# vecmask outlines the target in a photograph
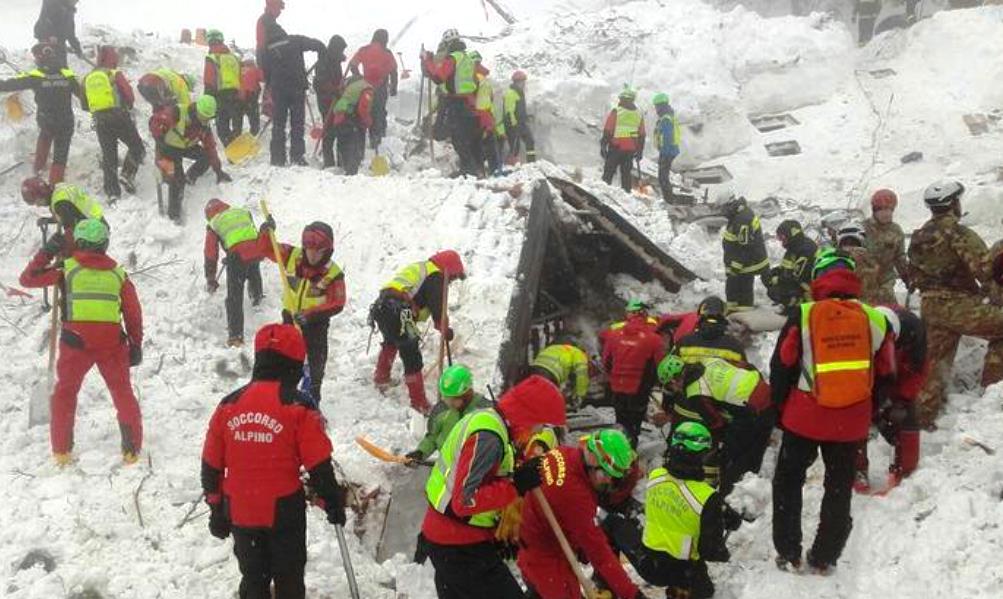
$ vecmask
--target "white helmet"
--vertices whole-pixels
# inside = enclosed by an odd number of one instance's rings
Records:
[[[942,207],[948,206],[964,192],[965,188],[960,182],[946,180],[937,182],[927,187],[924,193],[924,200],[927,206],[931,208]]]
[[[855,241],[858,246],[863,247],[866,245],[866,231],[861,227],[854,224],[845,225],[838,230],[837,235],[837,245],[842,246],[844,241],[849,240]]]
[[[444,31],[442,38],[442,42],[447,43],[459,40],[460,39],[460,35],[456,29],[451,28]]]
[[[875,310],[879,311],[883,315],[884,315],[896,339],[897,339],[901,331],[901,322],[899,317],[895,311],[891,308],[886,306],[877,306]]]

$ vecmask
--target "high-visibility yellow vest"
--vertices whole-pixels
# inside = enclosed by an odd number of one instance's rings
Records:
[[[563,387],[574,378],[574,395],[579,398],[584,398],[588,391],[589,386],[588,357],[584,351],[572,345],[550,345],[539,352],[535,358],[532,365],[543,369],[552,374],[559,387]]]
[[[521,94],[516,90],[510,87],[505,91],[503,103],[504,105],[504,113],[508,124],[514,126],[519,125],[517,111],[517,106],[521,98]]]
[[[164,143],[169,146],[183,150],[194,146],[196,142],[187,138],[186,133],[190,120],[188,112],[188,107],[179,103],[178,106],[179,116],[177,122],[174,127],[167,132],[164,137]]]
[[[871,399],[874,378],[873,359],[883,342],[887,329],[887,320],[880,312],[868,305],[855,300],[828,299],[818,302],[802,303],[800,320],[802,359],[798,388],[812,394],[817,402],[824,407],[841,408]]]
[[[54,187],[50,200],[50,208],[54,215],[57,213],[57,204],[64,202],[68,202],[74,206],[85,218],[103,219],[103,209],[100,204],[85,193],[83,189],[74,184],[66,183],[58,183]]]
[[[645,511],[646,521],[642,538],[643,544],[650,549],[667,553],[677,560],[700,560],[699,547],[702,512],[707,501],[715,491],[712,486],[702,481],[677,479],[664,468],[658,468],[650,472],[645,499]]]
[[[59,80],[64,79],[75,79],[75,74],[70,68],[63,68],[57,73],[46,73],[39,69],[34,69],[30,71],[18,74],[15,78],[25,78],[30,77],[34,78]]]
[[[66,293],[66,322],[96,322],[117,323],[121,322],[121,291],[126,279],[125,270],[118,266],[110,270],[87,268],[71,257],[64,261],[64,277]]]
[[[702,376],[688,385],[685,390],[686,395],[690,397],[698,395],[710,397],[716,401],[740,407],[746,406],[751,396],[761,380],[761,376],[756,370],[740,368],[722,359],[712,358],[702,362],[704,369]]]
[[[468,438],[482,431],[488,431],[498,435],[503,444],[504,454],[497,471],[498,478],[508,476],[514,469],[514,452],[510,443],[507,429],[501,417],[495,409],[487,408],[470,413],[463,417],[451,430],[439,452],[438,458],[433,466],[425,487],[426,498],[433,509],[442,514],[447,514],[455,487],[463,485],[463,481],[457,481],[456,469],[462,452],[462,448]],[[493,528],[497,525],[500,514],[496,509],[475,514],[466,521],[469,525],[483,528]]]
[[[119,107],[121,103],[120,95],[115,82],[117,70],[98,68],[89,73],[83,80],[83,87],[89,110],[91,114]]]
[[[216,77],[215,86],[218,91],[225,91],[238,89],[240,85],[240,62],[234,54],[227,52],[222,53],[209,53],[207,57],[216,67]]]
[[[175,99],[178,104],[183,108],[187,108],[191,101],[189,87],[183,76],[172,70],[167,68],[161,68],[152,72],[166,83]]]
[[[477,83],[475,78],[476,64],[474,60],[469,56],[467,52],[458,51],[450,54],[454,61],[453,93],[457,95],[463,95],[476,93],[477,88]]]
[[[494,102],[493,87],[488,79],[484,78],[479,82],[475,99],[475,109],[478,111],[493,111]]]
[[[345,89],[335,104],[334,111],[336,113],[350,115],[354,114],[356,108],[362,95],[367,89],[371,89],[372,85],[363,78],[358,78],[350,83]]]
[[[614,139],[638,138],[642,121],[642,115],[639,109],[631,109],[619,106],[615,108],[616,116],[616,123],[614,133]]]
[[[224,249],[228,251],[236,245],[243,242],[257,239],[258,235],[249,211],[245,209],[232,207],[216,215],[209,221],[209,226],[216,234],[222,242]]]
[[[285,270],[289,284],[283,296],[283,308],[295,315],[324,303],[328,286],[338,277],[342,275],[342,269],[332,261],[328,261],[327,270],[323,277],[316,283],[305,278],[301,279],[296,274],[297,268],[304,256],[303,249],[297,247],[291,251],[285,266]]]
[[[411,301],[429,276],[441,271],[432,261],[425,261],[410,264],[399,270],[391,281],[384,285],[382,289],[392,289],[404,295]],[[416,321],[423,321],[430,317],[430,311],[423,307],[418,314],[413,316]]]

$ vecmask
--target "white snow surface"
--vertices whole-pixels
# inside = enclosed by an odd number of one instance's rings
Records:
[[[754,199],[778,195],[791,210],[763,224],[768,233],[785,215],[816,219],[821,208],[862,208],[870,191],[884,185],[900,191],[899,221],[908,232],[926,218],[919,197],[928,182],[946,175],[966,183],[966,221],[992,243],[998,236],[1000,131],[990,119],[988,133],[972,138],[961,115],[989,113],[1001,105],[999,56],[1003,50],[1003,9],[997,7],[938,13],[909,30],[884,34],[859,51],[844,25],[819,16],[764,18],[739,6],[723,13],[696,0],[616,2],[505,2],[521,21],[510,28],[476,2],[383,3],[379,13],[351,4],[305,0],[290,0],[281,20],[288,30],[320,37],[341,33],[352,47],[367,42],[373,27],[386,26],[393,37],[414,16],[419,17],[397,45],[411,68],[419,45],[434,46],[443,28],[497,39],[478,46],[501,83],[515,66],[530,70],[530,99],[544,156],[557,164],[522,169],[498,184],[526,183],[521,198],[491,189],[495,183],[450,180],[403,159],[407,124],[415,118],[418,78],[407,79],[389,110],[398,119],[386,144],[396,172],[388,178],[346,177],[304,168],[273,169],[260,162],[231,170],[236,183],[217,188],[209,175],[188,191],[181,228],[156,215],[150,161],[141,172],[140,190],[108,211],[114,234],[110,252],[135,274],[146,326],[145,363],[132,372],[144,414],[146,445],[142,464],[120,469],[114,413],[101,379],[92,372],[80,393],[76,430],[77,464],[62,471],[52,466],[46,428],[26,429],[27,399],[46,371],[43,338],[49,322],[36,299],[0,298],[0,343],[9,357],[0,364],[0,485],[0,597],[63,597],[90,587],[109,597],[233,597],[239,577],[230,542],[210,538],[201,505],[193,522],[177,528],[199,491],[199,453],[207,420],[218,399],[248,379],[251,350],[226,350],[223,292],[208,297],[202,282],[202,205],[215,195],[257,211],[258,200],[268,198],[284,241],[295,241],[305,223],[324,219],[336,229],[335,259],[345,268],[350,304],[333,322],[323,405],[338,462],[351,482],[387,489],[396,471],[360,452],[352,440],[358,433],[399,452],[413,447],[412,418],[402,386],[381,397],[369,383],[379,335],[367,356],[367,310],[383,281],[399,266],[450,246],[462,252],[471,276],[450,294],[459,359],[473,366],[479,382],[497,381],[495,362],[511,294],[531,182],[541,174],[584,169],[585,184],[703,278],[676,295],[621,275],[613,278],[623,297],[644,297],[663,310],[691,309],[704,294],[724,292],[719,239],[700,227],[673,222],[655,202],[605,187],[598,180],[597,128],[621,84],[638,85],[644,108],[655,91],[669,91],[682,121],[702,130],[685,129],[680,166],[724,164],[735,176],[734,188]],[[731,536],[732,562],[710,566],[721,598],[1000,597],[1003,591],[999,552],[1003,544],[1003,463],[963,440],[968,435],[998,448],[1003,434],[1003,385],[978,396],[975,390],[953,395],[939,432],[924,435],[921,469],[885,498],[855,497],[853,534],[833,576],[797,576],[775,570],[770,535],[770,482],[776,453],[769,451],[762,475],[743,481],[730,501],[761,517]],[[250,46],[261,2],[237,1],[165,3],[82,0],[78,22],[86,46],[102,39],[138,48],[138,62],[123,66],[132,80],[164,62],[199,73],[203,50],[174,44],[180,27],[221,27],[242,46]],[[407,555],[376,565],[371,532],[362,539],[348,535],[363,598],[434,598],[431,567],[408,564]],[[16,186],[27,167],[0,179],[0,281],[11,286],[38,245],[34,211],[21,204]],[[349,596],[335,538],[319,510],[309,510],[308,597]],[[79,115],[68,176],[96,193],[101,188],[97,144],[86,115]],[[37,1],[5,0],[0,39],[24,63]],[[0,123],[0,168],[28,157],[35,139],[31,120],[21,124]],[[280,290],[271,263],[263,263],[267,300],[247,313],[246,336],[278,315]],[[821,466],[814,466],[806,485],[804,521],[806,547],[812,539],[821,493]],[[765,135],[753,129],[746,115],[788,111],[802,124]],[[977,374],[982,345],[966,343],[959,358],[961,388]],[[16,570],[25,553],[38,547],[55,555],[56,570]],[[872,478],[879,482],[891,451],[881,439],[871,442]],[[768,158],[764,142],[798,139],[802,155]],[[752,360],[766,368],[774,339],[767,335],[753,347]],[[426,340],[426,363],[433,361],[438,339],[432,332]],[[901,166],[899,156],[921,150],[925,159]],[[879,80],[868,72],[892,68],[896,74]],[[145,138],[146,107],[140,102],[138,121]]]

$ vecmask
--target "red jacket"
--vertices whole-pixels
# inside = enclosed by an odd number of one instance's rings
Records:
[[[451,56],[447,54],[438,63],[432,53],[428,52],[422,56],[422,68],[424,73],[437,84],[445,84],[451,96],[456,97],[462,97],[473,110],[475,108],[476,100],[476,92],[460,95],[452,91],[455,68],[455,62]],[[478,63],[475,68],[475,80],[479,81],[490,73],[487,69]]]
[[[222,168],[217,151],[215,139],[210,125],[202,122],[195,116],[196,108],[196,103],[192,102],[188,107],[189,113],[189,119],[184,138],[192,142],[201,144],[208,158],[211,167],[217,172]],[[152,115],[149,122],[149,128],[154,139],[159,146],[164,143],[164,136],[179,123],[181,108],[177,105],[169,105],[161,108]]]
[[[61,266],[49,267],[53,257],[43,251],[39,251],[29,263],[21,274],[19,280],[21,286],[29,288],[60,286],[62,302],[60,307],[63,320],[62,329],[80,337],[86,349],[101,349],[118,346],[122,343],[122,326],[116,323],[78,322],[65,322],[66,310],[65,302],[66,290]],[[130,344],[141,346],[143,338],[143,324],[141,307],[134,286],[127,277],[120,291],[122,319],[127,337]],[[116,261],[106,255],[98,253],[76,250],[72,256],[85,267],[102,270],[111,270],[117,266]]]
[[[656,329],[661,333],[671,330],[674,345],[678,345],[681,340],[688,335],[694,332],[699,322],[699,314],[695,311],[675,314],[665,314],[659,317],[659,321]]]
[[[374,87],[379,87],[389,83],[389,89],[396,92],[397,84],[397,65],[396,60],[390,51],[378,43],[371,43],[358,49],[349,62],[347,68],[355,74],[359,74],[358,70],[361,64],[363,77]]]
[[[218,76],[218,66],[207,56],[204,62],[203,82],[206,93],[216,92]],[[208,52],[215,54],[231,54],[230,50],[224,43],[216,43],[209,46]]]
[[[235,253],[244,262],[251,262],[262,259],[266,254],[262,251],[266,248],[271,252],[270,242],[266,234],[259,233],[258,239],[245,241],[237,244],[226,253]],[[207,225],[204,243],[204,271],[207,279],[215,279],[217,272],[217,262],[219,255],[219,251],[222,246],[222,241],[215,232]]]
[[[263,73],[260,68],[253,66],[241,66],[241,77],[240,88],[238,94],[239,99],[245,101],[250,99],[260,92],[264,77]]]
[[[346,302],[346,289],[343,273],[335,279],[326,289],[325,302],[315,307],[305,310],[301,314],[309,318],[315,317],[320,318],[334,316],[342,311]],[[323,277],[327,272],[328,260],[323,260],[319,266],[312,266],[307,263],[305,256],[300,260],[295,273],[297,278],[315,281]],[[258,250],[259,255],[275,262],[275,255],[268,235],[259,235],[258,242]],[[294,246],[286,244],[279,244],[280,253],[285,267]]]
[[[634,598],[639,589],[629,578],[603,532],[596,524],[597,496],[589,480],[581,448],[564,446],[546,453],[542,466],[544,483],[540,487],[569,543],[578,554],[582,554],[610,587],[616,597]],[[554,575],[550,571],[556,563],[561,563],[566,578],[570,571],[559,545],[533,494],[528,494],[523,504],[520,538],[524,546],[518,554],[518,565],[530,583]],[[541,591],[545,599],[552,599],[545,591]],[[540,571],[540,565],[546,565],[546,571]]]
[[[608,115],[604,125],[603,137],[608,140],[611,146],[619,150],[626,152],[635,152],[644,147],[645,133],[645,124],[642,116],[639,126],[638,138],[614,138],[617,119],[617,112],[614,108]]]
[[[608,374],[608,383],[613,393],[634,394],[641,389],[643,381],[647,378],[653,385],[658,364],[665,355],[665,347],[661,337],[647,321],[648,316],[629,316],[622,328],[610,330],[603,345],[602,359]]]
[[[332,445],[325,431],[323,418],[318,410],[291,385],[282,385],[279,380],[253,380],[250,384],[223,399],[211,418],[202,453],[203,467],[203,483],[209,504],[218,503],[220,493],[228,502],[230,519],[236,527],[270,527],[274,524],[279,500],[301,492],[300,466],[310,470],[330,460]],[[217,480],[222,474],[222,486]]]
[[[130,110],[133,108],[135,100],[135,96],[131,85],[122,71],[116,71],[115,84],[118,91],[122,106]]]
[[[844,408],[829,408],[820,406],[812,394],[798,388],[802,357],[800,315],[800,307],[780,333],[771,364],[770,380],[774,402],[780,405],[782,428],[803,437],[817,441],[850,442],[866,439],[871,424],[873,398]],[[858,297],[860,290],[860,281],[852,271],[839,269],[827,273],[812,282],[812,295],[815,301],[836,297]],[[895,372],[894,336],[890,327],[873,360],[875,387],[888,384]]]

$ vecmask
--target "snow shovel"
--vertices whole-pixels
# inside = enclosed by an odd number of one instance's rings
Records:
[[[13,123],[21,123],[26,117],[26,112],[20,100],[19,94],[15,93],[8,96],[4,100],[4,109],[7,119]]]
[[[539,505],[551,529],[558,541],[562,551],[582,588],[586,599],[598,599],[598,594],[591,580],[585,576],[578,561],[549,504],[541,489],[537,487],[530,491]]]
[[[58,317],[59,310],[55,308],[50,311],[50,318],[48,366],[44,386],[36,385],[29,402],[29,428],[48,423],[50,419],[50,403],[54,380]],[[53,306],[59,306],[59,285],[53,287]]]
[[[394,454],[387,450],[374,444],[365,437],[360,435],[356,437],[355,441],[361,448],[372,456],[382,461],[392,463],[407,465],[413,463],[431,467],[434,463],[430,460],[413,461],[404,456]]]
[[[348,579],[349,587],[352,599],[360,599],[360,594],[352,565],[348,548],[344,533],[343,526],[335,524],[335,529],[337,537],[343,565]]]
[[[390,170],[389,163],[386,157],[378,153],[371,159],[370,170],[370,174],[376,177],[380,177],[388,175]]]
[[[228,160],[231,164],[238,165],[256,156],[261,150],[261,145],[260,140],[263,135],[271,123],[269,118],[256,136],[249,132],[241,134],[230,142],[226,147],[224,152]]]

